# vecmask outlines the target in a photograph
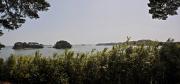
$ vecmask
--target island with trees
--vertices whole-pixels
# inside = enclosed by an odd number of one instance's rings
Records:
[[[0,43],[0,50],[6,46]]]
[[[67,49],[72,47],[72,46],[69,42],[62,40],[58,41],[56,43],[53,47],[53,48],[60,49]]]
[[[27,42],[29,43],[23,42],[16,42],[13,47],[13,49],[34,49],[43,48],[44,47],[43,44],[40,44],[36,42]]]

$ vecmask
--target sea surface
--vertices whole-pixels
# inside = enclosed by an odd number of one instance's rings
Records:
[[[36,51],[38,51],[44,56],[53,56],[53,54],[58,53],[56,54],[61,54],[66,50],[62,49],[55,49],[51,47],[53,46],[44,46],[44,48],[40,49],[26,49],[16,50],[12,49],[12,46],[7,46],[1,50],[0,51],[0,58],[2,58],[7,59],[11,54],[18,55],[34,55]],[[103,50],[105,48],[111,49],[113,47],[111,46],[104,46],[88,45],[73,45],[71,49],[70,50],[70,51],[74,51],[76,53],[87,53],[93,51],[91,50],[99,51]]]

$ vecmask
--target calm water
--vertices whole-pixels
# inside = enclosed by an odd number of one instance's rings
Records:
[[[35,49],[21,50],[14,50],[13,51],[12,46],[8,46],[6,47],[1,50],[0,51],[0,57],[2,58],[6,58],[10,56],[11,54],[20,55],[33,55],[36,51],[40,51],[40,54],[41,52],[43,56],[51,56],[55,53],[56,53],[60,54],[64,52],[64,49],[59,49],[49,48],[52,46],[44,46],[44,48],[40,49]],[[80,45],[74,45],[71,50],[77,52],[75,53],[81,52],[88,53],[86,52],[91,52],[93,48],[94,49],[97,51],[103,50],[105,48],[112,48],[112,46],[103,46],[89,45],[82,46]]]

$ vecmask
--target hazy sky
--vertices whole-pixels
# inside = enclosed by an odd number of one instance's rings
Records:
[[[22,41],[25,42],[33,41],[34,42],[38,42],[44,44],[51,44],[53,45],[56,41],[61,40],[66,40],[73,44],[83,44],[81,43],[89,44],[93,44],[101,42],[114,42],[125,41],[127,36],[132,37],[132,40],[149,39],[163,41],[167,40],[170,37],[174,38],[176,41],[180,41],[180,11],[178,9],[179,15],[169,17],[166,21],[153,20],[148,12],[148,5],[147,7],[148,0],[49,0],[51,6],[49,12],[42,12],[40,15],[40,19],[34,20],[28,19],[22,27],[17,30],[13,31],[9,31],[5,30],[4,35],[0,37],[0,42],[6,45],[12,45],[16,42]]]

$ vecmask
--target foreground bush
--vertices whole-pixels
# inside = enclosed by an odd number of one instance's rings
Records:
[[[0,81],[9,81],[13,83],[24,84],[180,84],[180,49],[179,45],[170,41],[160,46],[157,42],[153,42],[148,46],[139,45],[141,46],[133,46],[127,43],[128,44],[114,46],[111,50],[105,49],[103,51],[77,54],[71,51],[65,51],[64,54],[59,55],[55,54],[51,57],[44,57],[38,52],[33,56],[16,56],[12,55],[6,60],[0,59]]]

